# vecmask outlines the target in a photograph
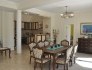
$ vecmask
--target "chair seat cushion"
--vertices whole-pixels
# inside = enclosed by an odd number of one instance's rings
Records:
[[[42,63],[45,63],[49,61],[51,59],[45,58],[43,60],[42,58]],[[41,58],[40,60],[36,59],[36,62],[41,63]]]
[[[56,63],[60,64],[64,64],[65,63],[65,59],[63,58],[58,58],[56,61]]]
[[[57,64],[63,64],[68,63],[69,60],[65,60],[64,58],[58,58],[56,61]]]
[[[1,47],[0,50],[6,50],[10,48],[5,47]]]
[[[58,58],[64,58],[65,56],[66,55],[60,54],[58,54]]]

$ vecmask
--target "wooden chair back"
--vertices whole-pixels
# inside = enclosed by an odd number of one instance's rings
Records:
[[[43,52],[42,49],[36,48],[33,49],[34,57],[37,59],[41,59],[42,57]]]
[[[37,43],[33,42],[29,44],[29,48],[31,52],[33,49],[34,46],[35,48],[36,44]]]
[[[73,49],[73,46],[72,46],[68,48],[66,53],[66,57],[68,58],[65,59],[69,60]]]
[[[78,48],[78,45],[75,45],[73,49],[73,55],[74,57],[76,53]]]
[[[50,45],[49,41],[45,40],[44,43],[45,48],[46,47]]]
[[[72,62],[73,60],[75,64],[75,55],[77,51],[78,45],[74,45],[73,48],[70,58],[70,61],[69,61],[72,67]]]
[[[41,48],[44,47],[44,42],[43,41],[39,41],[37,44],[37,47]]]
[[[69,41],[65,40],[62,40],[61,43],[62,46],[69,46]]]

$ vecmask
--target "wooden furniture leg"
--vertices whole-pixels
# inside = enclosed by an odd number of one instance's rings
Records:
[[[9,58],[11,58],[11,50],[9,48]]]
[[[55,58],[55,54],[53,54],[53,70],[55,70],[55,65],[56,61]]]

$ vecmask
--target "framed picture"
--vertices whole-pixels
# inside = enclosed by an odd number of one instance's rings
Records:
[[[80,26],[80,33],[83,34],[92,34],[92,23],[81,23]]]

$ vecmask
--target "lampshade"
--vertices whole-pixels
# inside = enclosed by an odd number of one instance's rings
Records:
[[[64,13],[60,14],[62,18],[71,18],[75,15],[74,14],[73,12],[67,12],[67,6],[64,7],[66,7],[66,11]]]

